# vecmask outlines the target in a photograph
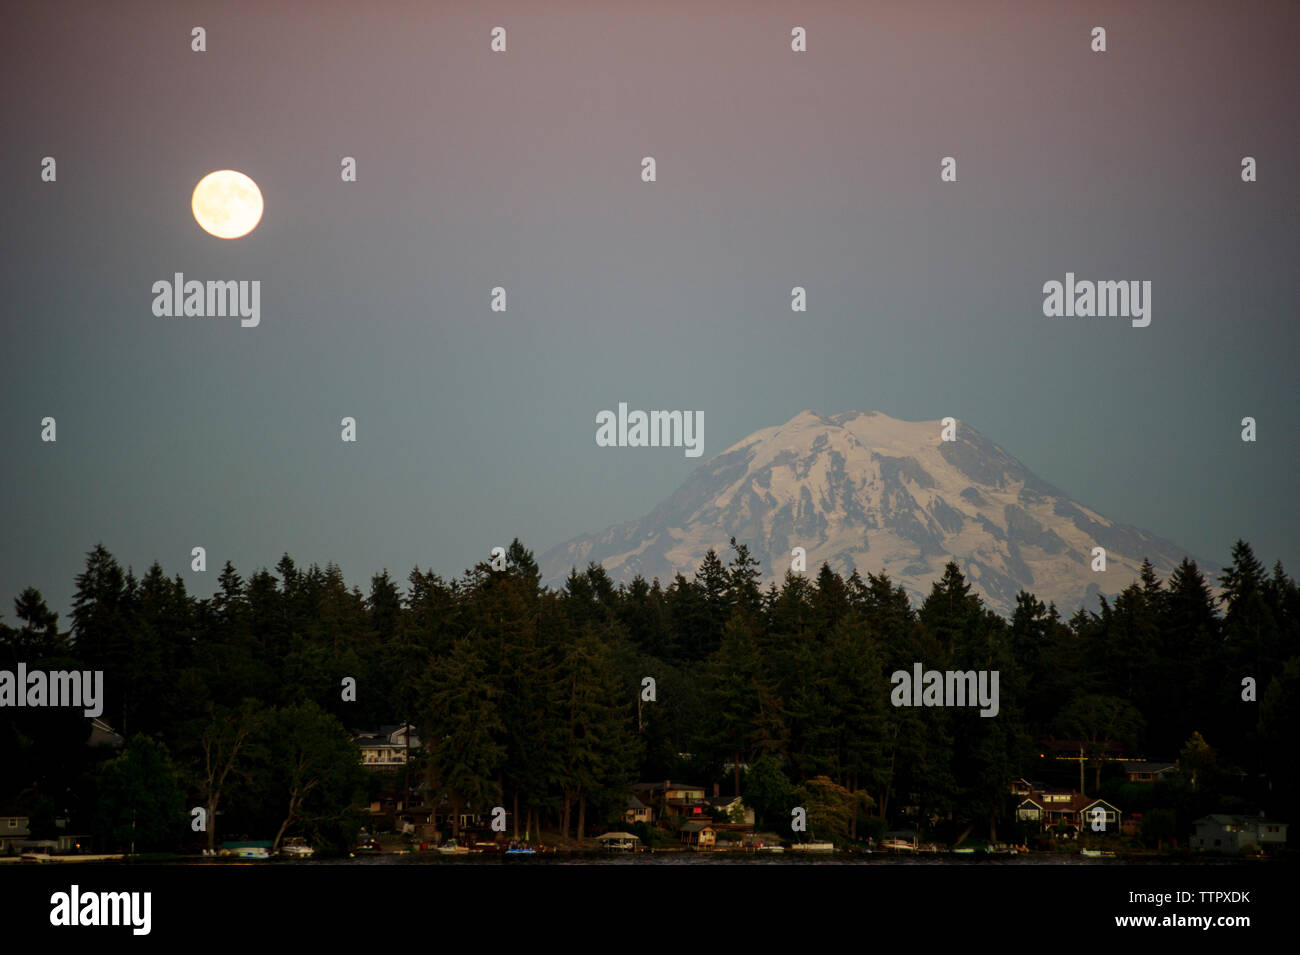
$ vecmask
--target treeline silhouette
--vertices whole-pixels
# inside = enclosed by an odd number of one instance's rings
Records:
[[[519,831],[549,829],[580,837],[619,821],[634,782],[677,779],[741,793],[762,826],[788,833],[791,807],[804,804],[817,837],[860,838],[899,826],[1020,838],[1007,785],[1016,777],[1078,785],[1079,764],[1049,760],[1042,739],[1081,741],[1090,791],[1146,818],[1146,836],[1184,838],[1194,817],[1209,811],[1262,811],[1293,821],[1300,791],[1294,750],[1300,682],[1300,592],[1278,563],[1270,574],[1238,540],[1217,601],[1194,562],[1186,560],[1162,583],[1148,562],[1135,582],[1096,614],[1080,610],[1068,620],[1023,591],[1009,620],[987,610],[953,562],[918,609],[886,575],[792,574],[763,590],[758,565],[733,538],[728,564],[711,550],[693,578],[615,585],[599,565],[573,571],[560,590],[543,588],[533,554],[514,540],[499,571],[483,562],[455,581],[415,569],[403,592],[386,571],[371,578],[368,594],[348,585],[334,564],[302,570],[288,555],[245,580],[227,562],[212,598],[197,599],[156,563],[138,578],[97,545],[77,579],[70,631],[30,587],[15,600],[16,626],[0,623],[0,668],[104,670],[104,720],[129,741],[121,751],[86,746],[87,722],[79,710],[0,710],[0,805],[28,806],[35,835],[54,833],[56,817],[112,848],[175,849],[228,838],[300,835],[344,847],[367,818],[363,806],[385,786],[411,788],[455,812],[507,806]],[[889,676],[916,663],[938,670],[999,670],[999,713],[987,719],[977,709],[894,707]],[[410,722],[425,743],[406,778],[362,771],[350,730]],[[1180,761],[1179,772],[1159,787],[1130,785],[1103,755],[1118,744],[1131,756]],[[206,836],[190,826],[195,805],[208,811]],[[344,679],[355,679],[355,700],[344,700]]]

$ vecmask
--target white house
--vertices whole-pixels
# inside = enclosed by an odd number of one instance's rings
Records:
[[[1195,849],[1235,853],[1248,849],[1261,849],[1265,847],[1286,845],[1288,823],[1266,819],[1262,813],[1256,817],[1240,815],[1212,814],[1194,820],[1195,834],[1191,837],[1190,846]]]
[[[354,742],[360,750],[360,762],[368,768],[400,767],[406,764],[408,756],[408,734],[409,736],[409,749],[412,753],[420,748],[420,741],[412,726],[406,725],[381,726],[377,731],[354,731]]]

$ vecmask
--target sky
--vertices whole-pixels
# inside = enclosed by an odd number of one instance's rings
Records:
[[[55,3],[13,4],[0,43],[7,92],[0,107],[2,334],[0,349],[0,613],[29,584],[65,615],[86,553],[98,542],[140,574],[155,560],[205,597],[227,559],[245,576],[289,553],[300,564],[335,562],[362,589],[384,567],[402,582],[414,566],[452,577],[517,537],[536,552],[649,511],[713,454],[800,413],[875,410],[910,421],[960,417],[1077,501],[1224,565],[1235,538],[1300,573],[1296,361],[1300,247],[1295,3],[692,2],[618,3]],[[261,281],[261,321],[154,316],[152,285],[178,272],[188,279]],[[702,411],[705,451],[597,447],[595,416],[618,407]],[[1045,317],[1043,285],[1070,272],[1089,280],[1150,280],[1152,320]],[[255,179],[266,202],[261,224],[242,239],[215,239],[194,222],[189,197],[204,174],[229,167]],[[808,311],[791,312],[793,286],[807,288]],[[1257,182],[1241,181],[1242,156],[1256,157]],[[190,570],[192,547],[207,549],[207,572]],[[357,419],[357,441],[340,440],[342,417]],[[1240,440],[1244,416],[1257,419],[1257,441]],[[791,50],[793,27],[806,29],[807,52]],[[940,181],[945,156],[956,158],[956,182]],[[342,157],[356,158],[356,182],[340,177]],[[641,181],[644,156],[656,158],[656,182]],[[1091,50],[1093,27],[1106,28],[1106,52]],[[506,52],[490,50],[495,26],[506,28]],[[191,50],[193,27],[206,29],[206,52]],[[55,417],[57,441],[41,441],[44,417]],[[507,311],[490,310],[496,286],[507,290]],[[56,158],[56,181],[41,180],[45,156]]]

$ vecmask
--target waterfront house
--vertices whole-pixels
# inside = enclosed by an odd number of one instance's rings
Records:
[[[1066,827],[1078,830],[1092,830],[1095,809],[1101,810],[1106,832],[1119,832],[1122,815],[1119,809],[1105,800],[1090,797],[1072,790],[1032,790],[1016,807],[1016,820],[1035,822],[1045,827]]]
[[[658,808],[661,814],[675,815],[690,819],[706,820],[711,818],[709,803],[705,800],[705,787],[697,785],[674,783],[667,779],[661,783],[638,783],[633,786],[634,793],[646,806]]]
[[[1194,820],[1195,834],[1191,837],[1190,844],[1193,849],[1235,853],[1285,845],[1287,834],[1287,823],[1265,818],[1262,813],[1256,817],[1242,815],[1212,814]]]
[[[694,848],[712,848],[716,841],[716,830],[712,825],[694,821],[690,821],[683,824],[680,830],[680,838],[683,843]]]
[[[360,752],[360,762],[369,769],[378,769],[400,767],[406,765],[408,754],[408,736],[410,752],[420,749],[420,739],[410,724],[383,726],[373,731],[354,731],[353,739]]]
[[[30,835],[29,825],[30,821],[28,815],[10,814],[0,815],[0,854],[13,854],[29,839]]]
[[[625,822],[633,824],[638,823],[653,824],[654,818],[654,811],[652,807],[645,804],[641,799],[634,795],[627,799],[623,816]]]

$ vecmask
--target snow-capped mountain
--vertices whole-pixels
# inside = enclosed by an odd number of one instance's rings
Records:
[[[955,560],[988,607],[1009,615],[1018,590],[1027,589],[1068,617],[1080,604],[1095,607],[1097,594],[1116,594],[1136,578],[1143,558],[1149,558],[1163,579],[1185,555],[1184,548],[1140,529],[1108,520],[1045,482],[964,421],[957,421],[955,442],[941,440],[941,421],[908,422],[870,411],[824,417],[807,410],[783,425],[758,431],[702,464],[677,491],[645,517],[561,544],[541,557],[544,583],[560,587],[571,568],[598,561],[614,580],[630,581],[637,574],[669,584],[677,571],[690,579],[711,546],[726,563],[732,535],[762,563],[764,582],[781,580],[791,565],[793,547],[806,548],[808,574],[815,575],[823,560],[842,574],[886,571],[919,602],[950,560]],[[1105,548],[1106,571],[1092,571],[1094,547]],[[1198,562],[1207,576],[1220,568]]]

